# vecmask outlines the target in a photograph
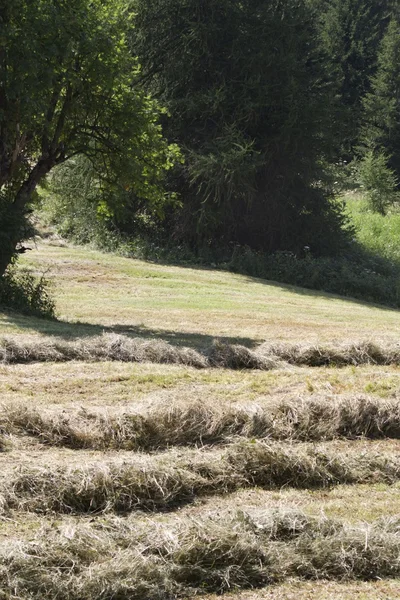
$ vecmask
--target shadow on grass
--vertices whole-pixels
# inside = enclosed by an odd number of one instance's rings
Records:
[[[344,293],[340,294],[335,290],[326,291],[326,287],[338,287],[342,282],[340,269],[344,266],[349,269],[349,285],[354,274],[361,275],[361,280],[365,284],[364,293],[368,293],[370,285],[365,275],[382,277],[376,283],[375,297],[385,298],[386,293],[398,296],[400,290],[399,279],[400,267],[392,264],[380,257],[358,250],[357,261],[353,262],[347,258],[343,259],[299,259],[289,254],[276,258],[282,270],[282,281],[268,278],[275,272],[274,257],[263,257],[255,253],[251,255],[248,269],[225,268],[163,260],[147,260],[146,262],[159,265],[172,266],[194,270],[227,273],[233,274],[243,282],[243,287],[247,283],[264,284],[280,291],[310,298],[320,298],[326,301],[341,301],[372,309],[388,311],[398,314],[399,309],[373,300],[351,296]],[[161,339],[177,347],[184,346],[199,350],[210,347],[215,337],[207,334],[149,328],[143,325],[133,325],[117,324],[110,326],[80,322],[70,322],[25,316],[13,311],[3,311],[0,315],[0,337],[2,324],[9,324],[28,333],[36,332],[48,336],[54,336],[68,340],[92,337],[107,333],[112,333],[145,339]],[[219,336],[219,340],[232,344],[240,344],[250,348],[257,346],[259,341],[252,338],[239,336]],[[263,261],[268,259],[271,270],[267,269]],[[311,285],[306,284],[312,281],[319,287],[311,289]],[[248,272],[252,270],[257,271],[256,276]],[[329,280],[329,269],[334,273]],[[386,281],[387,277],[388,287],[382,286]],[[296,280],[290,283],[288,279]]]
[[[294,284],[278,282],[264,278],[260,278],[246,275],[240,275],[248,282],[255,283],[255,282],[275,287],[285,292],[289,292],[306,297],[317,298],[321,298],[327,301],[341,301],[345,303],[350,303],[370,309],[376,309],[381,311],[385,311],[393,313],[400,313],[400,308],[395,307],[370,300],[364,300],[354,297],[318,289],[312,289],[295,285]]]
[[[240,277],[244,283],[255,283],[269,285],[279,290],[313,298],[321,297],[328,301],[340,300],[371,308],[394,312],[400,311],[400,261],[393,261],[363,247],[357,242],[346,253],[336,256],[314,257],[310,256],[301,258],[290,252],[279,252],[269,255],[243,248],[248,254],[245,261],[233,265],[232,257],[219,264],[217,257],[213,265],[167,258],[145,259],[146,263],[168,267],[172,266],[191,270],[227,273]]]
[[[25,316],[11,311],[3,311],[3,317],[0,321],[0,337],[2,324],[11,324],[21,330],[31,333],[37,332],[46,336],[52,336],[68,340],[82,339],[102,335],[103,333],[124,335],[131,338],[154,339],[163,340],[174,346],[180,347],[184,346],[198,350],[204,350],[210,347],[215,339],[215,336],[205,334],[157,329],[150,329],[143,325],[127,325],[117,324],[110,326],[100,325],[81,322],[70,322]],[[232,344],[241,344],[251,349],[260,343],[252,338],[237,336],[218,336],[219,341]]]

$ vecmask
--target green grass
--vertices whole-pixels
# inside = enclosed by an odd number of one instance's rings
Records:
[[[385,216],[372,212],[367,203],[361,194],[348,194],[345,198],[347,210],[350,217],[356,228],[356,236],[362,247],[371,252],[381,257],[400,265],[400,211],[396,206]]]
[[[9,314],[0,316],[0,332],[7,333],[56,335],[68,338],[97,335],[104,330],[147,337],[157,337],[173,343],[199,348],[209,347],[215,336],[234,343],[252,346],[262,341],[315,342],[321,341],[370,339],[396,341],[400,320],[400,312],[369,304],[348,300],[335,296],[221,271],[168,266],[123,258],[84,249],[50,246],[41,243],[24,261],[39,271],[49,269],[56,285],[56,303],[61,323]]]

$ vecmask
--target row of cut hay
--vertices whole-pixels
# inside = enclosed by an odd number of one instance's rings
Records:
[[[360,453],[356,446],[346,452],[342,449],[304,445],[270,444],[258,442],[241,442],[230,447],[224,452],[192,452],[180,457],[172,452],[163,455],[148,457],[145,463],[140,457],[124,463],[101,462],[84,468],[47,467],[42,469],[21,469],[16,476],[4,482],[0,491],[3,498],[3,507],[42,513],[52,512],[76,514],[112,511],[127,513],[136,510],[158,511],[171,510],[189,503],[201,496],[226,493],[244,487],[260,487],[264,489],[274,489],[286,486],[297,488],[316,488],[344,484],[379,482],[394,483],[400,479],[400,457],[393,453],[377,453],[374,449]]]
[[[263,344],[258,348],[258,352],[270,354],[275,358],[286,362],[293,365],[302,366],[317,367],[334,365],[338,367],[367,365],[379,365],[383,366],[400,364],[400,344],[392,345],[380,345],[376,343],[368,342],[359,342],[334,346],[312,345],[273,345]]]
[[[172,407],[163,407],[145,414],[127,413],[115,416],[85,413],[72,416],[43,416],[39,412],[20,407],[6,407],[0,415],[0,429],[9,433],[24,432],[39,438],[41,442],[51,445],[68,447],[76,449],[92,449],[96,450],[115,449],[153,451],[179,445],[207,445],[227,442],[238,436],[247,438],[281,440],[318,441],[340,438],[352,439],[362,437],[372,439],[387,438],[400,439],[400,402],[396,400],[384,400],[361,396],[356,396],[335,400],[330,397],[315,397],[308,399],[284,399],[262,408],[258,406],[244,408],[215,406],[209,403],[178,404]]]
[[[146,362],[187,365],[199,368],[204,368],[208,366],[206,358],[201,354],[193,349],[173,346],[162,340],[148,340],[113,334],[105,334],[93,338],[71,341],[42,339],[32,342],[21,342],[16,340],[4,339],[0,341],[0,361],[7,364],[15,364],[37,362],[98,361],[141,362]]]
[[[216,341],[209,351],[208,356],[211,366],[216,366],[235,369],[256,369],[269,370],[286,364],[313,367],[331,366],[342,367],[346,366],[379,365],[383,366],[394,365],[400,365],[400,344],[392,345],[381,345],[370,342],[365,342],[335,345],[289,345],[264,343],[255,350],[250,350],[243,346],[226,344]]]
[[[0,433],[0,453],[3,452],[9,451],[11,449],[12,445],[10,440],[8,436],[2,433]]]
[[[259,511],[251,514],[239,513],[234,516],[213,515],[196,522],[184,520],[161,525],[148,519],[144,525],[131,524],[120,520],[112,524],[87,526],[42,532],[39,539],[31,543],[3,542],[0,546],[0,598],[35,598],[81,600],[112,600],[166,600],[204,593],[258,587],[295,577],[299,579],[352,579],[367,580],[400,576],[400,525],[398,519],[350,526],[328,519],[316,519],[294,511]]]
[[[255,351],[244,346],[227,344],[216,341],[208,351],[204,353],[188,348],[174,346],[162,340],[147,340],[112,334],[106,334],[94,338],[72,341],[40,339],[34,342],[23,342],[7,339],[0,340],[0,361],[6,364],[37,362],[96,361],[147,362],[188,365],[197,368],[216,367],[234,369],[252,369],[269,370],[286,364],[316,367],[333,365],[337,366],[373,364],[378,365],[400,365],[400,346],[381,346],[367,342],[334,347],[324,346],[284,346],[263,344]]]

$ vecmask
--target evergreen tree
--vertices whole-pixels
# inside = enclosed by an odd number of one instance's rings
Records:
[[[134,54],[138,54],[148,88],[167,108],[170,116],[165,123],[165,133],[182,147],[185,155],[185,164],[177,171],[171,185],[180,191],[183,208],[172,216],[175,237],[197,247],[203,244],[234,242],[269,251],[288,249],[297,251],[307,244],[314,252],[327,252],[339,239],[340,215],[332,208],[321,185],[323,177],[319,162],[327,149],[325,134],[329,120],[330,95],[320,51],[317,44],[314,15],[305,0],[243,0],[137,0],[135,7],[137,14],[132,40]]]
[[[397,17],[393,15],[381,45],[378,60],[378,68],[376,74],[371,80],[372,91],[367,94],[364,101],[365,119],[362,140],[367,150],[383,152],[388,156],[388,166],[395,171],[396,175],[400,178],[400,22]]]
[[[358,144],[362,121],[363,99],[370,89],[370,81],[376,70],[378,48],[387,25],[389,4],[388,0],[334,0],[330,2],[323,0],[311,0],[312,3],[320,9],[320,25],[322,42],[327,56],[327,61],[332,80],[336,87],[337,96],[332,118],[337,134],[338,151],[343,158],[351,159]]]

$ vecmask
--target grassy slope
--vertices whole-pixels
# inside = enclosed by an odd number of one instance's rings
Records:
[[[104,330],[147,337],[160,337],[170,342],[202,349],[209,346],[215,336],[252,347],[266,340],[296,342],[380,340],[398,343],[399,312],[226,273],[150,264],[79,249],[40,244],[26,260],[40,270],[50,267],[56,281],[57,304],[62,321],[53,323],[10,314],[0,315],[0,334],[21,338],[54,335],[69,339],[96,335]],[[131,411],[147,414],[150,409],[171,409],[197,402],[226,412],[229,407],[266,407],[280,399],[307,402],[318,396],[333,400],[363,394],[382,402],[399,399],[399,367],[284,368],[266,372],[239,372],[213,369],[197,370],[188,367],[169,365],[71,362],[67,364],[0,365],[0,389],[3,406],[36,408],[43,414],[59,417],[71,416],[81,421],[88,411],[103,415],[116,415]],[[196,499],[178,512],[181,523],[202,521],[205,514],[276,508],[298,509],[315,516],[325,515],[352,523],[367,522],[399,514],[400,484],[378,483],[343,485],[320,489],[296,489],[286,486],[280,490],[244,489],[228,494]],[[38,439],[15,432],[11,437],[12,451],[0,455],[0,464],[6,481],[21,468],[43,469],[112,461],[130,463],[129,452],[74,450],[45,445]],[[377,583],[287,584],[273,588],[226,597],[239,600],[286,599],[395,598],[400,582],[385,581]],[[20,508],[0,519],[0,541],[42,540],[56,529],[72,531],[86,521],[81,516],[43,515],[24,511]],[[191,455],[194,461],[208,461],[207,456],[219,457],[220,447],[210,449],[170,449],[165,454],[166,462]],[[379,440],[359,444],[361,448],[398,455],[398,440]],[[325,446],[339,456],[355,442],[331,441]],[[153,515],[153,519],[168,528],[173,516]],[[109,516],[94,517],[95,527],[105,526]],[[147,520],[147,516],[131,514],[130,519]]]
[[[371,211],[362,195],[358,193],[349,193],[345,198],[348,213],[356,228],[356,232],[357,238],[363,247],[382,257],[398,264],[400,263],[400,213],[398,207],[393,207],[387,216],[383,216]]]
[[[397,329],[400,324],[400,312],[337,297],[224,272],[159,265],[117,257],[83,249],[69,249],[40,244],[25,260],[42,271],[48,268],[57,281],[56,294],[60,317],[69,324],[49,324],[41,321],[12,316],[3,316],[0,322],[4,333],[45,333],[70,337],[96,334],[107,328],[120,332],[148,336],[160,336],[166,340],[204,348],[216,336],[248,345],[267,340],[273,341],[308,342],[340,340],[381,339],[397,341]]]

